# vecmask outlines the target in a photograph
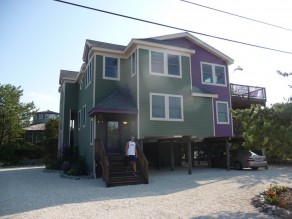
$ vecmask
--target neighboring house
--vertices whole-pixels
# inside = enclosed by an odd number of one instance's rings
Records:
[[[59,113],[48,110],[46,111],[38,112],[34,115],[33,120],[31,125],[25,128],[24,127],[25,133],[24,138],[28,141],[34,144],[37,144],[43,141],[44,139],[45,125],[50,119],[54,119],[59,117]]]
[[[86,40],[83,55],[83,64],[79,72],[60,70],[60,115],[59,146],[60,150],[64,146],[78,146],[80,154],[85,157],[90,170],[94,172],[95,168],[96,138],[103,145],[107,154],[116,153],[124,153],[124,145],[131,135],[135,135],[149,160],[155,160],[159,153],[169,157],[169,150],[160,149],[152,144],[161,140],[188,136],[199,141],[211,137],[224,137],[229,138],[233,136],[232,120],[230,110],[232,106],[228,70],[228,66],[234,62],[231,58],[188,33],[180,33],[158,37],[141,39],[132,39],[128,45],[124,46],[90,40]],[[176,154],[180,149],[175,149]]]

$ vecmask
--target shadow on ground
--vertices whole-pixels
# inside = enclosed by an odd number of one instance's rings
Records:
[[[169,169],[150,170],[150,180],[149,184],[106,188],[102,179],[96,179],[76,180],[60,178],[59,173],[51,173],[43,172],[44,167],[36,168],[22,168],[0,169],[0,216],[5,216],[34,210],[66,204],[79,203],[108,200],[113,199],[122,199],[138,197],[166,195],[212,184],[222,181],[231,181],[240,185],[239,188],[243,189],[261,184],[267,185],[274,182],[285,183],[291,183],[292,179],[292,172],[290,167],[274,167],[267,170],[261,169],[257,171],[247,170],[238,171],[233,170],[202,168],[193,168],[192,175],[188,175],[186,168],[179,168],[174,171],[169,171]],[[226,214],[213,218],[224,218]],[[245,213],[241,218],[249,218]],[[251,214],[251,218],[258,218]],[[232,214],[227,218],[233,218]],[[236,218],[240,218],[237,213]],[[195,217],[198,218],[207,218],[205,217]]]

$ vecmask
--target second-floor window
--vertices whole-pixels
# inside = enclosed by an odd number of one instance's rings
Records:
[[[78,131],[81,127],[81,110],[79,110],[78,113]]]
[[[180,57],[179,55],[166,53],[155,51],[151,51],[150,54],[150,68],[151,74],[158,75],[173,77],[181,77]]]
[[[103,78],[106,79],[114,80],[118,80],[120,79],[119,64],[119,60],[118,58],[110,57],[104,57],[104,69]]]
[[[136,74],[137,68],[136,53],[137,52],[133,52],[131,56],[131,75],[132,77]]]
[[[86,124],[86,105],[84,105],[82,111],[82,124],[84,128]]]
[[[157,120],[176,121],[183,121],[183,97],[179,95],[160,94],[152,93],[150,95],[150,119],[153,120]]]
[[[207,84],[218,85],[222,86],[226,86],[227,85],[226,78],[226,73],[225,66],[221,65],[206,63],[201,63],[201,69],[202,79],[202,83]]]
[[[217,116],[217,123],[220,124],[229,124],[229,117],[228,102],[218,101],[216,102]]]

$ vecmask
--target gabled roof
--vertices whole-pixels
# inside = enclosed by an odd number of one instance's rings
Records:
[[[161,36],[153,37],[150,39],[163,40],[167,40],[181,38],[186,38],[195,44],[196,44],[210,52],[215,55],[221,58],[227,62],[227,64],[233,64],[234,62],[234,60],[225,54],[216,49],[203,41],[187,32],[183,32],[181,33],[165,35]]]
[[[137,108],[129,91],[124,89],[122,89],[116,91],[99,103],[89,112],[89,116],[93,116],[96,113],[102,112],[109,113],[133,114],[137,114]]]
[[[59,114],[59,113],[52,111],[49,110],[45,111],[40,111],[35,113],[38,114],[42,114],[40,113],[51,114]]]

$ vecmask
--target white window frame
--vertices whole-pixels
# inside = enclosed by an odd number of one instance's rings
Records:
[[[158,93],[150,93],[150,120],[163,121],[180,121],[180,122],[184,121],[184,113],[183,100],[183,96],[181,95],[166,94]],[[153,95],[158,96],[163,96],[165,100],[165,104],[164,108],[165,112],[165,117],[163,118],[157,118],[152,116],[152,96],[155,96]],[[169,117],[169,98],[172,97],[176,97],[180,98],[181,108],[181,118],[179,119],[174,119]]]
[[[109,56],[103,56],[103,79],[111,80],[115,80],[119,81],[120,79],[120,59],[119,57]],[[108,77],[105,75],[106,71],[105,73],[106,67],[106,58],[112,58],[117,59],[118,63],[117,70],[117,78],[109,77]]]
[[[90,145],[93,145],[93,138],[94,134],[93,136],[94,131],[93,120],[91,117],[90,124]]]
[[[92,56],[89,61],[87,65],[85,79],[86,77],[86,81],[85,88],[87,88],[89,86],[92,81],[92,75],[93,65],[92,67],[93,63],[92,60],[93,60],[93,56]]]
[[[131,55],[131,77],[134,77],[136,75],[137,71],[137,56],[136,49]]]
[[[227,76],[226,67],[227,66],[218,64],[203,62],[201,62],[201,83],[204,84],[209,85],[220,86],[227,87]],[[212,77],[213,81],[212,83],[204,82],[203,79],[203,64],[207,65],[211,65],[212,69]],[[216,76],[215,68],[216,66],[223,67],[224,69],[224,82],[226,83],[222,84],[217,83]]]
[[[225,101],[216,101],[216,116],[217,124],[230,124],[229,113],[230,115],[229,110],[229,103]],[[225,122],[219,121],[219,109],[218,104],[224,104],[226,105],[227,121]]]
[[[150,75],[162,76],[169,77],[178,78],[182,78],[182,72],[181,59],[181,55],[176,53],[167,52],[156,50],[149,50],[149,67]],[[162,73],[152,72],[152,57],[151,52],[155,52],[162,53],[163,55],[163,64],[164,72]],[[173,55],[178,56],[179,62],[179,75],[172,75],[168,74],[169,70],[168,69],[168,55]]]
[[[81,128],[81,110],[79,110],[78,113],[78,130],[82,129]]]
[[[86,105],[84,105],[82,109],[82,116],[81,114],[82,118],[82,127],[84,128],[86,125]]]

